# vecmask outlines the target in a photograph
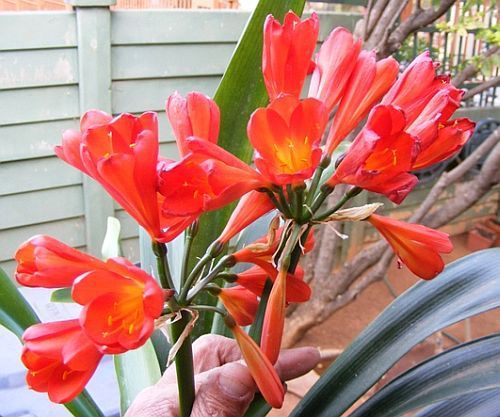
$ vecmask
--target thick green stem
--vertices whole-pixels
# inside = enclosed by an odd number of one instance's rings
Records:
[[[180,417],[190,417],[195,397],[195,385],[193,359],[191,336],[188,334],[175,356],[175,363],[179,396]],[[188,325],[191,318],[189,312],[181,310],[182,318],[170,325],[171,334],[174,344],[179,339],[184,329]]]
[[[175,359],[179,397],[180,417],[189,417],[192,409],[195,397],[195,393],[194,372],[191,339],[190,335],[187,335],[176,354]],[[166,245],[155,242],[153,244],[153,251],[157,258],[157,263],[159,278],[161,283],[164,288],[174,288],[168,266]],[[172,339],[174,343],[180,338],[184,330],[189,324],[191,317],[188,311],[180,310],[182,318],[170,324],[170,328]],[[179,311],[179,307],[176,299],[173,296],[169,301],[169,306],[172,312]]]
[[[171,275],[167,258],[167,248],[165,244],[157,242],[152,242],[152,250],[156,257],[157,261],[157,267],[160,281],[161,285],[164,289],[175,289],[175,287]]]
[[[195,236],[197,232],[199,224],[197,220],[188,228],[185,240],[185,247],[183,257],[183,262],[181,272],[181,288],[183,288],[186,282],[187,278],[187,271],[189,262],[192,243]]]
[[[316,191],[320,182],[323,172],[329,165],[332,159],[328,156],[325,156],[316,170],[312,180],[311,184],[307,193],[307,198],[305,204],[307,207],[311,207],[316,195]]]

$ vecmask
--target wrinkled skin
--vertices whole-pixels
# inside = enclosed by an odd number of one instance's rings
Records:
[[[239,417],[243,415],[253,398],[256,391],[256,386],[246,366],[240,362],[241,355],[235,340],[215,335],[206,335],[201,337],[193,344],[196,391],[196,398],[192,412],[191,417]],[[177,400],[177,391],[175,369],[172,365],[167,370],[162,378],[157,384],[142,391],[137,397],[124,417],[179,417],[179,410]],[[299,348],[283,351],[276,365],[279,376],[283,380],[293,379],[306,373],[316,366],[320,359],[319,351],[314,348]]]

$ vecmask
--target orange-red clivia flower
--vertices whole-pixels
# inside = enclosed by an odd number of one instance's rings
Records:
[[[274,283],[279,272],[270,264],[262,261],[254,266],[244,271],[237,274],[235,282],[258,296],[261,296],[267,279],[271,279]],[[286,303],[294,302],[299,303],[309,301],[311,294],[311,289],[307,283],[303,280],[304,272],[302,268],[298,266],[293,274],[288,273],[286,279]]]
[[[169,241],[176,236],[162,229],[158,207],[157,188],[158,139],[157,117],[155,113],[147,112],[137,117],[130,114],[122,114],[115,118],[103,112],[92,110],[85,113],[81,120],[79,132],[72,130],[64,131],[62,146],[55,146],[57,156],[96,180],[148,233],[156,241]]]
[[[238,325],[243,326],[250,325],[254,321],[258,305],[258,301],[255,294],[243,287],[237,285],[237,286],[226,288],[221,288],[218,295],[221,301],[229,313],[235,320]]]
[[[105,267],[105,263],[96,258],[72,248],[51,237],[43,235],[37,235],[20,245],[15,254],[15,258],[17,265],[15,276],[18,282],[24,286],[54,288],[70,287],[75,279],[80,275],[94,269],[100,269]]]
[[[445,265],[439,253],[450,253],[453,248],[452,244],[447,234],[418,224],[411,224],[374,214],[372,214],[367,220],[382,234],[391,246],[401,261],[416,275],[424,279],[432,279],[443,270]]]
[[[271,14],[267,17],[264,27],[262,69],[265,83],[270,99],[273,100],[282,94],[291,94],[298,98],[301,92],[307,74],[310,67],[312,55],[316,46],[319,29],[319,21],[317,15],[313,13],[311,17],[303,21],[290,10],[286,15],[282,26]]]
[[[316,65],[312,75],[308,96],[316,98],[323,101],[328,111],[332,111],[343,95],[351,75],[356,65],[357,59],[361,49],[361,40],[355,41],[352,34],[342,26],[334,29],[323,43],[317,56],[315,61]]]
[[[67,403],[79,395],[95,371],[103,355],[82,330],[77,319],[72,320],[32,325],[25,331],[22,338],[24,343],[21,360],[28,369],[27,378],[27,383],[30,388],[39,392],[47,392],[51,401],[58,403]]]
[[[284,388],[273,366],[267,357],[263,353],[259,347],[248,334],[243,331],[234,321],[232,317],[228,317],[225,322],[232,332],[240,348],[242,355],[255,382],[265,400],[274,408],[281,408],[284,398]]]
[[[84,306],[80,319],[81,324],[87,335],[107,353],[121,353],[138,347],[144,344],[154,330],[154,320],[161,315],[165,298],[163,291],[151,276],[124,258],[113,258],[106,261],[106,270],[95,270],[82,275],[74,282],[72,290],[72,297],[74,301]]]
[[[415,139],[404,131],[406,120],[403,112],[391,106],[378,105],[374,108],[369,117],[366,125],[353,142],[334,174],[327,182],[333,186],[339,183],[351,184],[371,191],[383,194],[392,201],[398,204],[402,201],[418,182],[417,178],[409,172],[412,168],[418,149]]]
[[[179,93],[175,92],[168,99],[166,103],[166,112],[171,125],[174,131],[178,147],[181,157],[185,156],[189,151],[186,143],[186,139],[193,136],[200,139],[204,139],[213,143],[217,143],[219,133],[220,121],[220,114],[219,109],[215,102],[203,94],[196,92],[187,93],[186,98],[182,97]]]
[[[261,175],[236,157],[222,148],[208,141],[195,138],[186,139],[186,145],[189,152],[183,159],[176,163],[169,165],[165,165],[159,174],[159,191],[165,197],[162,206],[163,215],[178,216],[198,215],[204,212],[214,210],[230,203],[245,194],[253,190],[268,185]]]
[[[262,351],[272,364],[276,363],[279,355],[284,327],[285,321],[286,296],[287,280],[287,274],[286,270],[279,270],[268,299],[268,304],[266,309],[262,328],[261,343],[260,344]]]
[[[242,197],[239,201],[220,236],[217,238],[217,242],[226,243],[250,224],[270,211],[275,208],[275,207],[268,195],[262,192],[252,191]]]
[[[392,58],[387,58],[377,62],[375,58],[375,52],[362,51],[358,57],[356,65],[349,80],[335,116],[327,140],[326,146],[329,156],[338,145],[361,121],[366,116],[373,106],[389,89],[396,79],[399,67],[398,62]]]
[[[322,152],[319,144],[328,119],[328,113],[325,106],[321,101],[311,98],[300,100],[291,95],[284,95],[271,102],[268,107],[257,109],[252,115],[248,124],[248,136],[256,152],[254,160],[256,166],[263,176],[272,183],[280,185],[300,183],[311,177],[321,158]]]

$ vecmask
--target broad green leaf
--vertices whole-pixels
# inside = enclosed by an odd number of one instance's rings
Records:
[[[149,339],[143,346],[137,349],[129,351],[123,354],[114,356],[115,367],[120,393],[120,408],[123,415],[126,411],[138,393],[145,388],[154,384],[160,379],[161,375],[155,351],[152,343]]]
[[[119,243],[121,227],[120,221],[117,218],[109,216],[107,219],[107,227],[101,250],[101,252],[103,259],[107,259],[115,257],[120,256],[121,252]]]
[[[32,325],[39,323],[40,321],[33,309],[18,290],[4,271],[0,267],[0,324],[12,332],[20,339],[25,329]],[[64,405],[75,417],[103,417],[103,414],[87,392],[83,391],[76,399],[71,402]]]
[[[427,407],[416,414],[412,417],[476,417],[481,416],[496,417],[500,417],[500,389],[493,389],[489,390],[484,390],[462,395],[445,400]]]
[[[272,14],[281,21],[287,11],[292,10],[297,14],[301,16],[306,0],[260,0],[250,18],[217,90],[214,98],[221,111],[221,126],[218,144],[246,162],[250,161],[252,154],[252,149],[247,139],[246,128],[251,113],[258,107],[266,106],[268,99],[261,72],[263,24],[267,15]],[[203,256],[207,248],[218,236],[226,224],[234,206],[230,206],[217,211],[205,214],[201,219],[199,231],[192,248],[191,267],[193,266],[197,258]],[[200,314],[194,336],[210,332],[213,314]],[[215,305],[217,298],[208,296],[204,299],[200,300],[200,304],[210,304]]]
[[[15,285],[3,270],[0,267],[0,324],[12,332],[19,338],[21,338],[23,333],[26,328],[40,322],[36,314],[32,308],[17,289]]]
[[[432,281],[422,281],[412,287],[394,301],[365,329],[324,374],[292,412],[291,417],[307,416],[324,417],[336,417],[341,415],[378,380],[405,354],[415,345],[437,331],[463,319],[500,306],[500,248],[477,252],[454,262],[447,266],[443,272]]]
[[[61,288],[63,289],[58,289],[53,291],[51,295],[50,301],[52,302],[61,303],[70,303],[74,302],[71,295],[71,288]]]
[[[432,358],[414,367],[392,381],[359,407],[350,417],[395,417],[400,416],[411,410],[450,398],[487,389],[500,388],[500,335],[493,335],[458,346]]]

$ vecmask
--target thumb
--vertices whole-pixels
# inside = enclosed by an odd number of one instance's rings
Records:
[[[253,398],[256,390],[256,386],[246,366],[235,362],[231,362],[210,371],[206,373],[206,379],[199,385],[191,417],[205,417],[209,416],[226,417],[241,417],[247,409]]]

